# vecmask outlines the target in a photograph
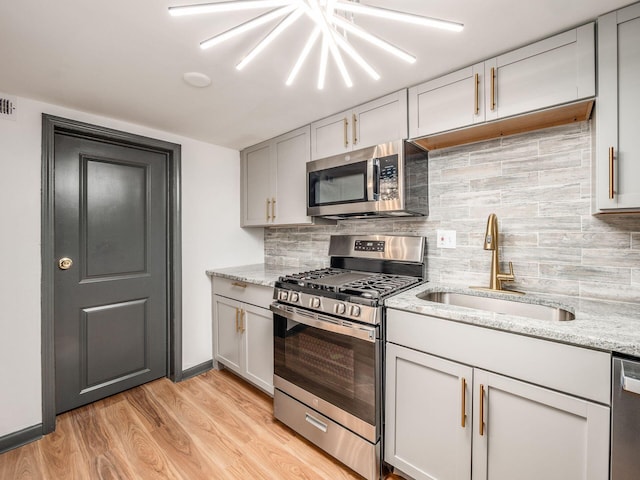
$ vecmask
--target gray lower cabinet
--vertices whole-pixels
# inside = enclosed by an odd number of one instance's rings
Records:
[[[384,457],[386,462],[393,465],[406,474],[416,479],[429,479],[468,480],[471,476],[472,409],[471,394],[473,371],[470,367],[400,346],[388,342],[386,352],[386,398],[385,402],[386,420],[385,448]]]
[[[452,322],[446,320],[389,309],[385,377],[385,435],[384,460],[406,476],[418,480],[606,480],[608,476],[610,406],[551,389],[547,386],[566,383],[569,390],[581,390],[583,395],[608,401],[605,396],[610,382],[609,357],[603,353]],[[555,371],[548,371],[547,361],[556,364]],[[539,384],[530,383],[537,377]]]
[[[273,288],[237,282],[222,278],[213,278],[213,345],[214,361],[231,370],[267,393],[273,396],[273,355],[273,316],[268,308],[273,292]]]
[[[640,20],[640,4],[635,4],[603,16],[598,19],[598,97],[596,105],[595,197],[596,201],[595,212],[640,211],[640,138],[638,131],[638,123],[640,108]]]

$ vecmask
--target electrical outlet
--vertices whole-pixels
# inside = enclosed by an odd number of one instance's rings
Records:
[[[456,248],[456,230],[437,230],[437,248],[447,248],[452,249]]]

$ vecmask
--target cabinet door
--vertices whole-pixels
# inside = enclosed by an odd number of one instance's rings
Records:
[[[244,337],[244,362],[247,379],[273,396],[273,375],[274,355],[273,346],[274,342],[273,323],[272,311],[249,305],[243,305],[243,321],[242,326]]]
[[[596,199],[597,209],[603,211],[632,209],[636,211],[640,209],[640,137],[638,133],[638,114],[640,108],[640,20],[640,3],[598,18],[598,75],[599,95],[596,104],[597,111],[596,146]]]
[[[311,159],[314,160],[324,158],[346,152],[352,150],[350,129],[351,125],[351,111],[340,113],[318,121],[311,124]]]
[[[241,304],[233,300],[214,295],[213,302],[213,347],[215,360],[220,362],[228,368],[242,375],[242,335],[240,326]]]
[[[272,209],[271,201],[276,196],[272,192],[272,149],[269,142],[265,142],[242,151],[241,167],[242,194],[242,205],[241,226],[256,226],[267,225],[271,223]]]
[[[397,92],[359,106],[354,109],[351,116],[351,142],[354,149],[364,148],[391,141],[407,138],[407,89]]]
[[[473,469],[472,476],[474,480],[600,480],[608,478],[609,453],[609,408],[580,399],[481,370],[474,369],[474,408]],[[479,427],[483,421],[483,430]]]
[[[306,214],[307,199],[306,195],[306,163],[310,158],[310,127],[306,126],[279,137],[275,139],[273,147],[275,158],[276,178],[275,197],[277,201],[274,212],[276,217],[272,219],[274,224],[298,224],[311,223],[311,219]]]
[[[594,23],[589,24],[563,33],[494,58],[485,62],[486,120],[507,117],[574,101],[595,95],[595,56]]]
[[[427,82],[409,89],[409,122],[410,138],[419,137],[454,129],[471,125],[485,120],[484,107],[484,64],[480,63]]]
[[[386,413],[385,446],[385,461],[418,480],[469,480],[471,475],[471,441],[472,435],[471,408],[472,368],[387,342],[386,353],[385,403]]]

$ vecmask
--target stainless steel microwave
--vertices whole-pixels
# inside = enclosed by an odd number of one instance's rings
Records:
[[[334,219],[351,218],[414,216],[428,215],[428,155],[426,151],[415,145],[405,141],[399,140],[307,163],[307,215]]]

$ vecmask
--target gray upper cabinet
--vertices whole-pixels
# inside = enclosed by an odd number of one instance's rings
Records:
[[[580,27],[554,36],[519,49],[496,57],[485,62],[485,96],[487,103],[486,118],[490,121],[595,96],[595,51],[594,22]]]
[[[311,124],[311,159],[316,160],[394,140],[407,138],[407,89],[393,93],[354,108],[331,116],[315,122]]]
[[[481,86],[484,82],[484,63],[480,63],[424,83],[409,89],[409,115],[410,137],[414,138],[467,126],[485,121],[484,93]]]
[[[306,164],[310,155],[310,127],[306,126],[243,150],[241,154],[241,226],[267,226],[301,224],[312,224],[312,219],[306,215]]]
[[[415,138],[443,132],[539,110],[595,96],[595,51],[594,24],[590,23],[485,61],[409,89],[409,121],[410,137]]]
[[[596,103],[595,197],[596,203],[595,212],[640,211],[640,135],[638,135],[638,123],[640,108],[640,4],[636,4],[598,18],[598,99]]]

